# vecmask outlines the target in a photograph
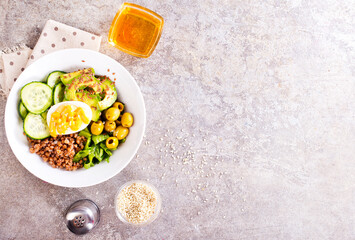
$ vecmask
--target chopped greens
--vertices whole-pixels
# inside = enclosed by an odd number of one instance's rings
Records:
[[[80,136],[84,136],[88,139],[85,145],[84,150],[79,151],[75,156],[73,160],[74,162],[78,162],[79,160],[84,158],[87,157],[87,159],[84,163],[84,168],[88,169],[89,168],[102,161],[106,161],[109,162],[109,159],[112,154],[111,150],[107,148],[105,144],[101,142],[106,140],[109,136],[110,135],[91,135],[89,131],[86,128],[79,133]]]

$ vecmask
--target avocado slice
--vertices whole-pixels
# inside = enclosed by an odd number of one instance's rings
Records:
[[[83,92],[78,92],[75,94],[76,96],[77,101],[81,101],[85,103],[91,107],[92,113],[92,121],[96,121],[99,120],[101,113],[98,109],[99,96],[91,94],[90,93],[86,91],[81,91]]]
[[[96,78],[94,75],[94,71],[91,67],[87,69],[82,70],[64,75],[68,75],[62,79],[63,83],[66,84],[66,88],[64,92],[64,99],[71,101],[81,101],[87,104],[92,108],[93,114],[93,121],[97,121],[100,116],[102,111],[110,107],[116,101],[117,97],[117,92],[114,84],[108,77],[104,76],[100,76]]]
[[[100,81],[97,79],[92,75],[86,74],[84,74],[79,77],[73,80],[66,88],[64,94],[66,100],[76,101],[77,96],[76,95],[77,91],[83,90],[84,89],[87,91],[91,91],[91,94],[96,94],[102,90],[100,85]]]
[[[93,68],[88,68],[86,69],[80,70],[73,72],[61,75],[60,78],[63,84],[67,86],[67,85],[71,84],[73,80],[83,75],[89,75],[94,76],[95,72]]]
[[[98,103],[99,110],[102,111],[110,107],[116,101],[117,97],[117,92],[114,84],[108,77],[104,76],[103,77],[99,77],[100,81],[101,93],[104,94],[104,98]]]

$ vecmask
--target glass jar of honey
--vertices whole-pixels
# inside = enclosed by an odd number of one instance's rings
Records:
[[[112,23],[109,33],[108,39],[109,43],[122,51],[137,57],[147,58],[152,54],[160,38],[164,22],[163,18],[161,16],[150,10],[135,4],[127,3],[123,3],[116,15]]]

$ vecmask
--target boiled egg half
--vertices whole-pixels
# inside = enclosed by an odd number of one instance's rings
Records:
[[[71,134],[82,130],[87,127],[90,122],[92,118],[92,111],[89,105],[85,103],[78,101],[65,101],[67,102],[62,102],[54,105],[50,108],[47,114],[47,123],[49,127],[51,136],[54,137],[61,135]]]

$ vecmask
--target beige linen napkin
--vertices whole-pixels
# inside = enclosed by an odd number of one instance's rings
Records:
[[[6,48],[0,51],[0,90],[7,96],[14,82],[21,73],[25,68],[29,58],[32,50],[24,45],[18,45],[20,46],[15,46],[11,48]]]
[[[101,37],[73,27],[52,20],[48,20],[44,27],[37,43],[33,50],[23,45],[12,47],[14,48],[7,48],[0,52],[0,90],[7,96],[9,93],[12,86],[22,71],[36,60],[41,57],[49,53],[59,50],[69,48],[84,48],[98,51],[100,47]]]

